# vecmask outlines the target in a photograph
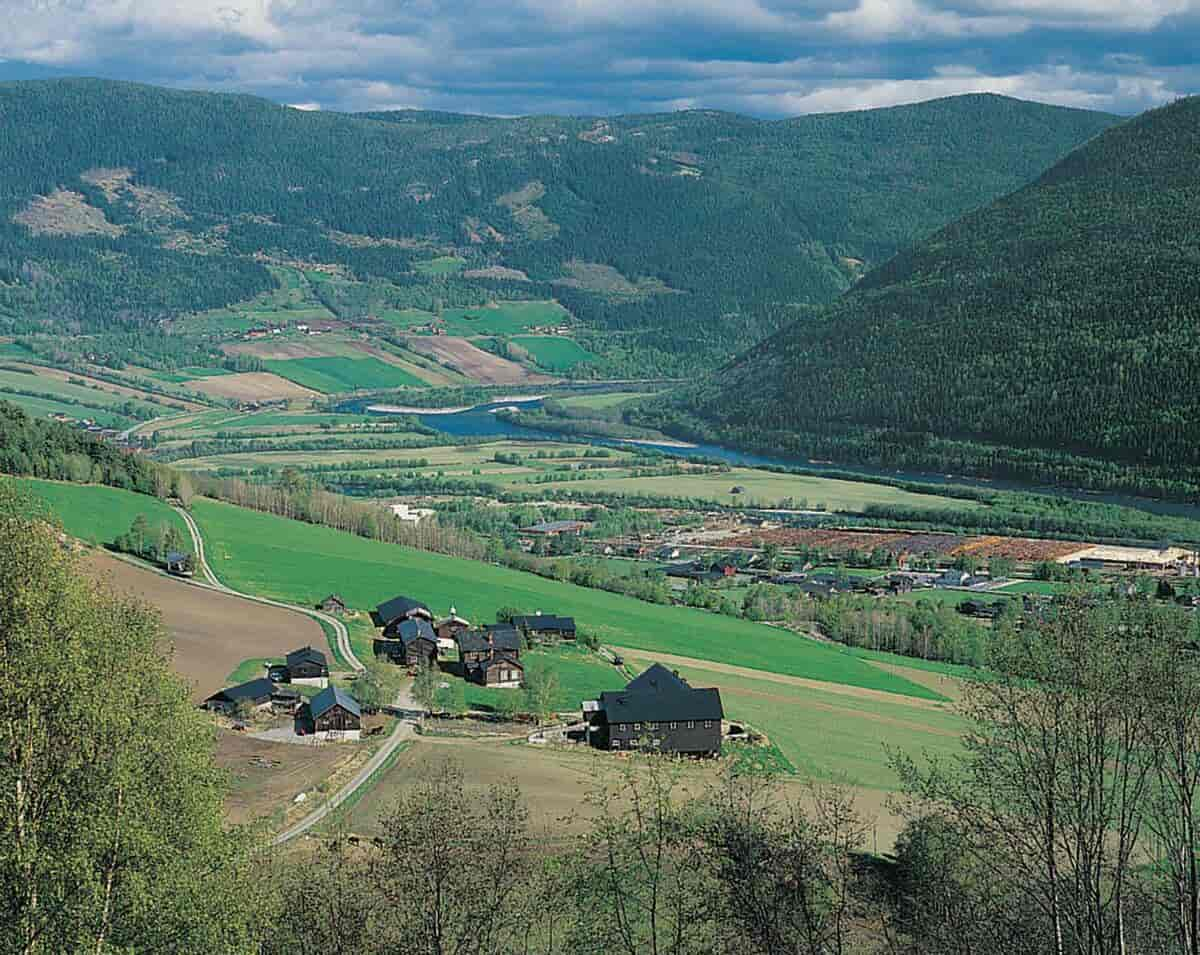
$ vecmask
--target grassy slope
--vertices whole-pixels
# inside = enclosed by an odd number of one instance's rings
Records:
[[[438,613],[453,605],[471,620],[490,620],[503,605],[571,614],[601,638],[623,646],[655,650],[822,680],[929,698],[936,695],[904,679],[885,673],[837,650],[768,627],[688,609],[653,605],[620,596],[559,583],[495,566],[415,551],[206,500],[197,500],[193,510],[205,534],[210,563],[225,582],[237,588],[308,605],[332,591],[340,592],[352,606],[366,608],[400,592],[424,600]]]
[[[513,336],[512,341],[530,354],[541,367],[554,371],[567,371],[579,364],[591,360],[596,357],[572,339],[553,336]]]
[[[324,393],[336,393],[362,388],[384,388],[404,386],[424,387],[426,383],[402,369],[373,357],[355,358],[337,356],[265,361],[264,365],[269,371],[303,386]]]
[[[187,540],[187,530],[181,518],[166,504],[156,498],[110,487],[68,484],[32,479],[19,479],[20,484],[47,502],[62,522],[66,531],[73,536],[86,541],[106,545],[128,530],[134,519],[140,514],[145,515],[154,530],[164,521],[171,522]]]

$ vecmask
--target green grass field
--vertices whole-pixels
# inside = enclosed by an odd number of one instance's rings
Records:
[[[209,560],[217,574],[233,587],[307,605],[336,590],[355,607],[366,609],[398,593],[424,600],[439,614],[453,605],[470,620],[491,621],[499,608],[507,606],[575,615],[579,624],[606,642],[920,697],[937,698],[935,693],[831,648],[784,631],[686,608],[654,605],[602,591],[586,589],[487,564],[416,551],[206,500],[197,500],[192,509],[206,536]]]
[[[0,392],[0,400],[7,401],[20,407],[33,417],[45,417],[55,414],[63,414],[75,419],[91,419],[103,427],[125,428],[135,424],[137,420],[110,410],[104,410],[42,398],[37,398]]]
[[[544,667],[554,675],[557,687],[553,706],[562,711],[578,710],[582,700],[595,698],[600,691],[622,689],[627,681],[613,665],[597,655],[582,648],[565,647],[561,649],[531,650],[521,653],[520,660],[528,671],[535,667]],[[499,701],[506,696],[521,695],[520,691],[482,687],[464,680],[464,695],[466,703],[473,709],[497,710]],[[447,675],[451,679],[462,679],[455,675]]]
[[[948,500],[935,495],[919,494],[888,486],[813,476],[782,474],[746,468],[734,468],[727,472],[638,477],[623,473],[558,484],[552,483],[538,487],[570,489],[577,494],[590,490],[661,497],[687,497],[729,505],[738,503],[748,506],[773,506],[790,503],[792,507],[821,506],[830,511],[860,512],[869,504],[893,504],[918,508],[935,508],[945,506]],[[976,502],[955,500],[955,507],[971,508],[984,506]],[[744,488],[738,496],[730,493],[734,487]]]
[[[561,397],[555,396],[556,400],[567,407],[598,409],[605,409],[622,405],[630,401],[649,396],[644,392],[616,392],[610,393],[571,395]]]
[[[104,546],[110,545],[117,537],[126,532],[139,514],[144,515],[153,529],[165,522],[175,526],[185,540],[190,540],[184,522],[167,504],[154,497],[105,486],[68,484],[32,479],[18,479],[18,483],[46,502],[61,521],[65,530],[78,539]]]
[[[425,383],[406,371],[374,357],[353,358],[340,356],[265,361],[264,365],[268,370],[299,385],[327,394],[351,391],[358,389],[376,389],[400,387],[424,387]]]
[[[568,371],[580,364],[593,360],[595,356],[572,339],[559,336],[513,336],[511,341],[525,350],[539,366],[551,371]]]
[[[72,383],[61,379],[30,374],[9,368],[0,367],[0,387],[39,392],[48,395],[67,405],[78,401],[73,417],[93,417],[90,411],[95,409],[87,406],[95,406],[121,414],[120,407],[129,404],[141,412],[153,415],[163,414],[166,409],[161,405],[156,405],[140,399],[113,393],[108,389]],[[14,401],[24,396],[6,395]]]
[[[456,256],[439,256],[432,259],[414,262],[412,267],[419,273],[431,276],[441,276],[455,274],[462,271],[466,264],[466,259]]]
[[[507,335],[518,334],[531,328],[559,324],[570,319],[570,313],[555,301],[505,301],[482,306],[467,308],[452,308],[442,311],[448,334],[459,336],[494,335]]]

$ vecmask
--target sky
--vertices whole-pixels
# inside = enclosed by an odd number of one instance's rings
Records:
[[[891,105],[968,92],[995,92],[1031,100],[1131,114],[1200,90],[1200,0],[0,0],[0,79],[68,73],[125,79],[176,87],[252,93],[302,108],[350,111],[419,108],[502,115],[545,113],[599,115],[698,108],[724,109],[767,118]]]

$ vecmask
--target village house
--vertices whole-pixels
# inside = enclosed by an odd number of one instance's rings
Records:
[[[309,645],[286,654],[285,664],[268,666],[268,678],[276,682],[323,687],[329,684],[329,672],[326,655]]]
[[[428,508],[415,508],[404,502],[399,502],[388,505],[390,511],[395,518],[407,523],[417,523],[436,514],[435,510]]]
[[[371,613],[374,624],[383,629],[385,638],[394,638],[401,623],[408,620],[421,619],[431,624],[433,620],[433,615],[427,606],[419,601],[403,596],[397,596],[375,607],[377,608]]]
[[[500,688],[519,688],[524,682],[524,667],[517,658],[505,653],[496,652],[467,671],[467,678],[471,681],[487,687]]]
[[[386,639],[375,641],[375,652],[377,656],[385,656],[392,662],[402,666],[415,667],[425,664],[431,666],[437,662],[439,648],[437,637],[429,621],[419,618],[399,621],[393,629],[390,638],[385,632]]]
[[[523,681],[523,666],[519,661],[521,646],[521,635],[511,625],[489,625],[482,630],[469,630],[460,632],[457,639],[463,676],[468,681],[487,686],[520,686]]]
[[[191,554],[177,551],[171,551],[166,555],[165,564],[167,571],[174,576],[189,577],[194,576],[194,560]]]
[[[276,690],[275,684],[269,679],[262,677],[220,690],[206,699],[202,705],[207,709],[232,715],[246,709],[256,711],[271,707],[272,697]]]
[[[446,648],[447,641],[449,644],[452,649],[458,634],[470,629],[470,622],[464,618],[458,615],[455,607],[451,607],[448,616],[436,622],[434,628],[440,647]]]
[[[295,720],[295,732],[299,735],[317,735],[331,741],[359,740],[361,736],[361,709],[359,704],[349,693],[333,685],[327,687],[300,709]]]
[[[348,611],[347,604],[341,596],[337,594],[330,594],[317,605],[317,609],[336,616],[344,616]]]
[[[598,700],[585,703],[584,710],[588,723],[588,739],[594,747],[615,751],[638,750],[701,756],[716,755],[720,753],[723,712],[719,690],[693,688],[680,676],[660,664],[654,664],[619,691],[602,692]]]
[[[523,635],[528,643],[555,641],[574,641],[576,637],[576,626],[574,618],[547,614],[542,614],[540,611],[533,615],[514,616],[511,622],[513,627]]]

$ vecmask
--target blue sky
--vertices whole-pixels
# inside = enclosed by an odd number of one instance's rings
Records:
[[[427,108],[505,115],[536,113],[612,114],[703,107],[774,117],[888,105],[966,92],[989,91],[1045,102],[1132,113],[1200,90],[1200,0],[489,0],[0,0],[0,78],[59,70],[174,86],[254,93],[297,106],[344,110]]]

